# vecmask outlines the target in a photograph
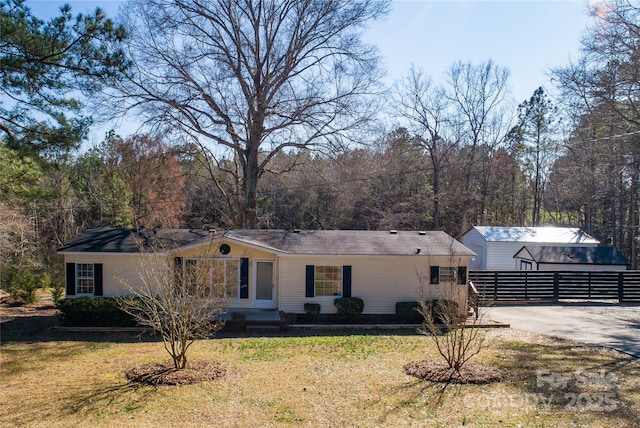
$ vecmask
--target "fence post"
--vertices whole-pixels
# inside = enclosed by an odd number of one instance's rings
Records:
[[[624,273],[619,271],[618,276],[618,297],[619,303],[624,303]]]
[[[559,272],[555,271],[553,277],[553,299],[555,302],[559,301],[560,296],[559,295],[559,276]]]

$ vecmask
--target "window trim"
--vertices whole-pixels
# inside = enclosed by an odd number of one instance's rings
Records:
[[[445,284],[449,284],[466,285],[468,272],[467,266],[446,266],[432,265],[430,268],[430,284],[436,285],[441,283]],[[443,278],[443,269],[446,269],[448,274],[446,278]],[[464,271],[464,277],[460,274]]]
[[[533,263],[530,261],[521,259],[520,262],[520,271],[533,271]]]
[[[319,297],[329,297],[338,298],[343,296],[343,288],[344,284],[343,271],[343,266],[337,265],[314,265],[314,296]],[[337,288],[338,292],[333,294],[318,294],[318,282],[329,283],[337,284]],[[319,278],[319,268],[324,269],[330,268],[335,270],[339,278],[337,279],[333,279]],[[323,273],[326,275],[326,272]]]
[[[317,296],[316,294],[315,279],[316,265],[310,264],[305,265],[304,285],[304,294],[306,298],[314,298],[318,297],[322,298],[352,297],[353,277],[353,272],[352,265],[336,265],[341,270],[341,277],[342,275],[340,293],[341,294],[337,295],[325,296],[327,295]],[[320,265],[324,267],[328,265]]]
[[[75,263],[74,272],[75,270],[74,287],[76,296],[95,296],[96,288],[96,274],[95,263]],[[91,283],[90,287],[91,291],[89,292],[80,292],[80,281],[90,281]],[[90,267],[90,275],[87,274],[88,270],[89,265]],[[90,286],[85,285],[84,288],[88,288]],[[88,268],[83,269],[83,266]]]
[[[242,259],[238,257],[208,257],[197,256],[193,257],[182,257],[182,268],[185,275],[183,281],[187,281],[187,264],[195,261],[197,267],[197,263],[202,260],[206,260],[211,263],[211,264],[208,274],[208,295],[204,296],[198,295],[198,299],[205,301],[214,298],[222,298],[236,300],[240,299],[241,295],[241,271]],[[224,279],[222,283],[224,290],[224,296],[215,296],[214,291],[219,284],[213,284],[214,275],[213,270],[215,263],[221,261],[223,262]],[[229,262],[236,262],[236,275],[234,287],[227,287],[228,266]],[[234,295],[227,295],[227,291],[232,289],[234,290]]]

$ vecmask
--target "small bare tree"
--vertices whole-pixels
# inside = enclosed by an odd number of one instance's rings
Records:
[[[116,298],[122,310],[134,317],[138,324],[149,327],[162,336],[165,349],[170,355],[176,369],[184,369],[187,365],[187,351],[196,339],[210,337],[225,325],[219,316],[226,310],[228,304],[224,290],[212,285],[223,283],[216,280],[216,276],[221,274],[213,269],[216,260],[209,251],[195,259],[188,259],[189,263],[183,263],[182,258],[174,257],[168,252],[161,251],[157,246],[152,245],[150,251],[143,250],[140,245],[139,261],[140,285],[134,285],[123,279],[119,279],[127,288],[131,295]]]
[[[434,344],[439,354],[446,362],[448,369],[452,370],[452,376],[459,375],[461,368],[470,360],[484,349],[490,345],[486,333],[486,329],[477,328],[476,324],[482,319],[482,314],[478,313],[472,324],[467,322],[469,295],[468,297],[467,266],[455,255],[453,246],[450,252],[448,265],[440,267],[431,265],[429,275],[418,271],[420,287],[418,312],[424,317],[424,323],[419,332],[428,336]]]

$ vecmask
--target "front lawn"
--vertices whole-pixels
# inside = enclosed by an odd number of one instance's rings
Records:
[[[58,427],[79,426],[113,426],[122,427],[169,426],[173,427],[356,426],[362,427],[435,426],[636,427],[640,425],[640,363],[616,352],[500,328],[489,333],[497,339],[492,347],[479,356],[478,361],[507,370],[510,374],[506,381],[483,385],[445,385],[426,382],[405,374],[402,367],[408,362],[436,357],[436,353],[427,338],[409,332],[356,332],[312,331],[293,329],[284,336],[280,333],[264,334],[260,337],[226,337],[195,342],[190,354],[191,360],[217,360],[226,366],[226,376],[220,380],[192,385],[155,388],[127,383],[124,372],[136,364],[168,360],[161,342],[137,339],[133,333],[115,335],[66,333],[47,331],[21,340],[14,335],[1,345],[0,390],[0,426]]]

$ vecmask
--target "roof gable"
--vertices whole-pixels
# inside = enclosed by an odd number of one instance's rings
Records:
[[[600,242],[579,228],[561,227],[512,227],[490,226],[475,226],[473,227],[487,242],[508,242],[537,243],[580,244],[597,244]]]

